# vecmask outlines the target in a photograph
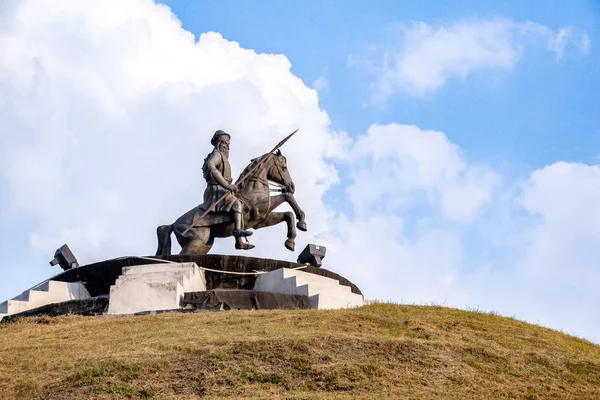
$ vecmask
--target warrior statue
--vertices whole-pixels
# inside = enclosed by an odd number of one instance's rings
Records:
[[[207,187],[204,193],[204,202],[181,216],[172,225],[162,225],[157,228],[158,240],[157,255],[171,255],[171,233],[175,233],[177,239],[182,248],[181,255],[198,255],[207,254],[213,246],[214,239],[233,236],[235,240],[235,248],[239,250],[249,250],[255,247],[246,240],[253,233],[245,229],[259,229],[285,222],[287,226],[287,238],[284,246],[293,252],[295,246],[296,228],[306,232],[305,215],[294,198],[295,186],[287,168],[287,161],[279,149],[295,132],[284,139],[270,152],[253,160],[244,170],[237,182],[233,183],[230,164],[228,160],[231,135],[222,130],[217,130],[210,141],[215,149],[205,158],[203,166],[203,176],[207,183]],[[275,212],[274,209],[286,201],[294,212]],[[280,195],[271,196],[272,189],[270,185],[279,186]],[[298,222],[294,225],[297,217]]]
[[[251,236],[253,232],[243,230],[243,220],[242,216],[243,208],[242,202],[236,196],[238,187],[232,183],[231,170],[230,164],[228,160],[231,136],[222,130],[217,130],[214,134],[211,140],[214,150],[208,155],[204,161],[203,169],[203,176],[207,183],[207,186],[204,193],[204,202],[199,208],[213,212],[224,212],[229,213],[233,220],[234,224],[234,229],[232,233],[236,240],[235,248],[247,250],[254,248],[251,244],[242,242],[243,237]],[[217,203],[223,196],[224,199]]]

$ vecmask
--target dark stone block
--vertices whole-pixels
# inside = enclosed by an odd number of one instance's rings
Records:
[[[267,309],[311,309],[308,297],[303,295],[295,295],[249,290],[225,290],[221,289],[187,293],[184,296],[184,303],[187,308],[206,310],[225,310],[234,309],[238,310]]]

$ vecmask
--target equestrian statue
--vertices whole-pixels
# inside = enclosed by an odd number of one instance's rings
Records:
[[[255,247],[246,239],[253,234],[247,229],[259,229],[285,222],[287,226],[287,238],[284,246],[292,252],[295,248],[296,226],[299,230],[306,231],[305,213],[301,209],[294,198],[295,186],[287,168],[287,161],[279,149],[296,131],[285,138],[270,152],[252,160],[242,173],[237,181],[233,182],[229,160],[230,134],[222,130],[217,130],[210,141],[215,149],[205,158],[203,166],[203,176],[207,183],[204,195],[203,203],[184,214],[171,225],[162,225],[157,228],[158,244],[157,255],[171,255],[171,233],[174,233],[182,249],[180,255],[203,255],[208,253],[214,244],[214,239],[233,236],[235,240],[235,248],[239,250],[249,250]],[[275,212],[274,209],[286,201],[294,212]],[[271,196],[270,184],[277,186],[282,194]]]

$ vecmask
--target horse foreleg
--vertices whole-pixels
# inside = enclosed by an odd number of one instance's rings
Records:
[[[281,204],[285,202],[289,204],[294,212],[295,215],[299,222],[296,225],[299,230],[303,231],[307,230],[305,219],[305,214],[298,204],[293,194],[289,193],[285,193],[283,194],[271,197],[271,210],[275,208]]]
[[[254,229],[258,229],[262,228],[276,225],[285,221],[287,225],[287,239],[285,242],[285,246],[289,251],[294,251],[295,247],[296,230],[294,225],[295,217],[293,213],[288,211],[289,212],[271,212],[266,219],[259,224],[254,227]]]
[[[294,212],[298,220],[297,224],[297,228],[302,231],[307,231],[307,228],[305,220],[305,214],[298,204],[295,198],[292,193],[284,193],[283,195],[286,202],[290,205]]]

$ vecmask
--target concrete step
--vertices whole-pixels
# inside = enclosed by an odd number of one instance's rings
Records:
[[[351,295],[340,296],[336,296],[325,293],[321,293],[308,297],[312,308],[321,309],[335,309],[348,308],[359,307],[365,304],[362,296],[357,294],[352,293]]]
[[[351,287],[343,285],[340,285],[338,281],[331,279],[318,280],[314,280],[308,281],[305,277],[299,276],[295,277],[294,276],[284,279],[291,281],[294,286],[298,287],[305,286],[309,286],[316,290],[324,290],[351,293]]]
[[[170,282],[176,280],[182,284],[184,280],[188,280],[192,272],[180,271],[166,271],[162,272],[152,272],[145,274],[139,274],[139,273],[128,275],[122,275],[117,279],[115,283],[123,284],[124,283],[139,281],[148,282],[152,281],[155,282]]]
[[[311,296],[316,295],[322,293],[326,293],[333,296],[342,296],[351,295],[353,292],[340,289],[338,284],[338,287],[331,287],[327,285],[322,286],[318,286],[310,284],[304,284],[296,287],[293,294],[298,294],[307,296]]]
[[[115,284],[120,284],[137,281],[148,283],[152,282],[157,284],[162,282],[165,283],[175,280],[181,284],[186,291],[195,291],[199,287],[205,287],[204,276],[202,272],[195,263],[182,263],[180,264],[164,264],[158,265],[153,269],[154,265],[136,266],[141,268],[134,268],[132,267],[124,268],[124,274],[118,278]]]
[[[287,269],[280,269],[260,275],[255,282],[254,290],[276,292],[286,294],[298,294],[308,296],[311,301],[311,307],[316,308],[324,309],[341,308],[359,306],[363,304],[363,296],[358,294],[354,294],[349,286],[341,285],[337,280],[297,270]]]
[[[204,274],[195,263],[166,263],[164,264],[150,264],[124,268],[123,273],[111,287],[108,314],[131,314],[141,312],[177,309],[182,307],[182,303],[185,292],[202,291],[206,290],[206,284]]]
[[[334,285],[340,285],[338,280],[311,273],[305,272],[301,270],[288,269],[284,268],[283,271],[283,278],[289,278],[293,277],[297,279],[298,285],[306,284],[310,284],[327,285],[327,284]],[[348,290],[352,290],[347,286],[343,286],[348,288]]]
[[[49,293],[53,293],[60,296],[65,296],[69,297],[68,300],[73,299],[86,298],[90,297],[84,285],[79,282],[74,283],[58,281],[48,280],[37,285],[11,299],[11,300],[30,301],[30,296],[35,294],[35,292]]]
[[[170,282],[174,279],[182,285],[186,291],[195,291],[197,287],[201,287],[205,285],[203,275],[199,269],[196,266],[195,269],[186,269],[188,270],[175,269],[143,273],[138,272],[131,274],[127,272],[119,277],[115,283],[119,285],[124,283],[140,281],[147,283],[151,282],[156,284]]]
[[[12,299],[4,302],[0,304],[0,314],[12,314],[25,311],[45,305],[76,299],[83,299],[90,298],[88,291],[81,282],[63,282],[48,280],[24,292]]]
[[[259,276],[255,284],[255,290],[272,291],[271,288],[277,288],[277,292],[289,294],[303,294],[297,292],[296,288],[308,285],[314,291],[330,291],[351,293],[350,286],[340,285],[337,280],[317,275],[289,269],[279,269]]]
[[[268,272],[259,276],[256,281],[254,288],[255,290],[272,291],[271,288],[278,288],[282,290],[288,289],[288,294],[293,294],[293,288],[300,285],[311,284],[333,287],[341,286],[337,280],[297,270],[286,268],[281,268],[276,270]],[[278,290],[279,294],[284,292]]]
[[[27,304],[28,306],[28,301],[14,300],[8,300],[0,304],[0,313],[4,314],[9,315],[20,312],[28,310]],[[30,308],[35,308],[34,306]]]
[[[298,270],[287,269],[283,268],[261,275],[261,282],[260,284],[266,288],[274,286],[274,287],[289,288],[289,294],[296,294],[292,288],[305,285],[309,285],[316,290],[331,290],[351,293],[351,287],[339,284],[339,281],[334,279],[314,274],[308,273]]]

